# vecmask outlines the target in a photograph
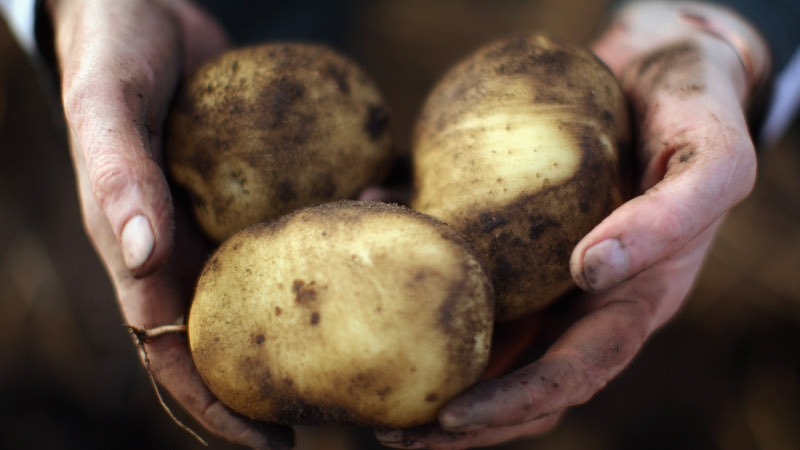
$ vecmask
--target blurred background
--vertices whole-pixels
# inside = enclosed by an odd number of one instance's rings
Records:
[[[199,449],[203,446],[174,424],[160,407],[118,311],[111,286],[83,230],[62,120],[50,86],[41,82],[31,64],[0,21],[0,449]],[[544,436],[509,444],[497,449],[648,449],[793,450],[800,446],[800,129],[797,123],[777,146],[761,151],[758,186],[749,198],[733,210],[721,231],[693,294],[677,318],[653,337],[631,366],[588,403],[569,412],[558,429]],[[377,79],[394,111],[393,132],[399,147],[406,146],[411,125],[425,93],[448,66],[483,42],[516,30],[542,30],[570,42],[588,43],[603,19],[604,2],[587,0],[494,0],[386,0],[366,3],[348,14],[349,26],[341,44]],[[370,430],[325,427],[298,429],[298,449],[376,449]],[[216,449],[230,448],[186,419]]]

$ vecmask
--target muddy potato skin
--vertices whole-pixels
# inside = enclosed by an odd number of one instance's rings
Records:
[[[227,406],[252,419],[291,425],[340,423],[374,426],[405,427],[433,421],[442,404],[480,379],[487,363],[494,315],[493,289],[487,271],[464,238],[439,221],[402,206],[345,201],[303,209],[275,221],[248,228],[226,241],[208,262],[200,277],[188,322],[189,343],[198,371],[212,392]]]
[[[591,52],[558,43],[541,34],[526,34],[497,41],[480,49],[450,70],[431,92],[418,119],[412,142],[416,192],[412,207],[439,218],[461,231],[477,248],[489,266],[497,294],[497,320],[510,320],[540,309],[573,287],[568,265],[571,252],[579,240],[623,201],[620,154],[629,148],[629,126],[626,102],[614,76]]]
[[[326,201],[353,198],[367,185],[378,180],[386,171],[391,155],[387,107],[375,84],[352,60],[329,48],[315,44],[293,43],[270,43],[231,50],[202,67],[189,78],[179,93],[169,115],[166,130],[166,159],[171,178],[189,192],[200,225],[210,237],[219,242],[245,227],[301,207]]]

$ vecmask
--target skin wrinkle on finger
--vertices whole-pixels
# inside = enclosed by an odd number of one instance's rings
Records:
[[[696,154],[698,150],[698,144],[694,142],[689,134],[697,134],[697,129],[681,126],[672,136],[666,137],[662,137],[660,143],[656,144],[654,138],[652,143],[643,145],[643,152],[649,155],[649,162],[643,163],[644,171],[640,185],[640,190],[645,192],[654,187],[667,176],[671,176],[679,172],[677,169],[670,171],[670,164],[676,154],[681,154],[686,151],[692,152]],[[682,165],[681,170],[690,167],[689,165]],[[653,149],[649,151],[646,149]]]
[[[158,121],[156,126],[151,125],[151,119],[147,119],[147,101],[140,88],[132,83],[121,83],[112,79],[111,81],[96,81],[79,86],[73,86],[65,99],[65,108],[71,123],[73,132],[80,137],[80,147],[85,155],[85,160],[90,162],[101,155],[111,152],[122,153],[122,148],[132,157],[154,158],[151,146],[152,132],[160,132],[163,120]],[[127,105],[120,109],[119,105]]]
[[[141,131],[130,118],[144,115],[142,100],[134,94],[135,88],[120,86],[115,82],[103,82],[96,81],[84,83],[80,86],[72,86],[65,96],[65,110],[73,132],[78,138],[78,144],[84,156],[84,161],[90,165],[90,178],[95,178],[91,170],[91,165],[95,160],[111,153],[127,159],[126,162],[135,162],[136,158],[150,158],[150,152],[148,148],[149,140],[145,141],[141,140]],[[127,106],[124,110],[118,108],[120,104]]]
[[[722,167],[719,180],[711,177],[714,186],[704,182],[695,186],[705,189],[713,188],[716,193],[722,193],[721,198],[730,197],[729,204],[722,205],[727,208],[745,198],[752,189],[755,179],[755,157],[751,140],[739,131],[707,120],[703,126],[691,129],[682,129],[672,137],[663,139],[659,144],[649,144],[661,149],[646,168],[642,181],[642,189],[650,189],[657,186],[658,181],[674,179],[687,171],[708,172]],[[715,117],[714,112],[709,112],[708,116]]]
[[[652,165],[647,167],[642,188],[647,188],[650,183],[659,179],[667,180],[680,175],[687,171],[706,172],[717,171],[719,179],[711,178],[714,186],[704,183],[697,185],[707,189],[713,187],[714,193],[731,199],[722,206],[726,209],[744,199],[752,189],[755,181],[755,155],[752,142],[747,135],[732,127],[720,124],[714,112],[708,111],[703,125],[692,129],[679,130],[674,136],[664,139],[659,146],[662,148],[658,158],[654,158]],[[725,120],[737,120],[734,118]]]
[[[706,94],[687,98],[677,98],[663,92],[648,94],[644,92],[630,92],[634,102],[634,112],[636,119],[643,127],[640,139],[640,149],[648,151],[643,156],[648,159],[661,150],[660,144],[679,139],[683,136],[695,134],[699,137],[705,137],[704,130],[726,128],[737,136],[744,133],[722,123],[737,123],[743,116],[730,90],[716,87],[709,89]]]
[[[110,207],[124,203],[130,204],[142,202],[141,185],[135,181],[134,176],[146,170],[146,162],[135,156],[108,152],[103,152],[92,158],[87,158],[87,172],[91,182],[91,188],[102,210],[107,212]]]
[[[131,148],[139,148],[150,154],[151,131],[157,131],[161,129],[167,108],[163,101],[154,107],[150,103],[150,99],[159,95],[154,87],[154,81],[142,82],[140,76],[155,78],[154,69],[138,67],[132,73],[130,67],[108,68],[101,68],[89,70],[82,76],[65,75],[64,90],[64,102],[67,119],[73,129],[84,138],[82,142],[87,149],[93,148],[92,143],[98,138],[103,137],[103,133],[120,132],[130,129],[135,131],[139,143],[131,142]],[[116,73],[122,71],[126,73],[125,78],[97,78],[94,73]],[[115,124],[116,128],[103,128],[100,124]],[[133,138],[134,134],[130,132],[129,137]]]

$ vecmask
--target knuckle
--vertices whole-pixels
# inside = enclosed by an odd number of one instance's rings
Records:
[[[93,71],[83,71],[65,78],[63,85],[62,103],[67,121],[75,129],[83,129],[85,125],[93,125],[110,120],[117,114],[123,111],[127,112],[128,117],[141,115],[146,109],[146,98],[145,94],[153,90],[156,82],[156,73],[151,67],[137,67],[120,77],[111,79]]]
[[[87,111],[91,103],[92,96],[96,94],[96,89],[93,90],[88,80],[82,80],[74,77],[69,80],[65,80],[63,88],[62,102],[66,119],[68,123],[79,129],[81,129],[87,115]]]
[[[105,210],[122,195],[133,176],[132,163],[120,155],[107,151],[95,155],[88,163],[89,177],[91,181],[92,190],[101,209]]]

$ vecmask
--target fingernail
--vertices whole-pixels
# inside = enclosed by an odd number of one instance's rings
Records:
[[[410,439],[406,439],[402,431],[392,430],[377,430],[376,434],[382,445],[393,448],[406,449],[422,449],[427,448],[427,445],[421,442],[415,441]]]
[[[589,248],[584,255],[584,267],[583,272],[584,278],[592,290],[601,291],[610,288],[628,277],[629,263],[626,253],[619,240],[615,239],[607,239]]]
[[[470,422],[469,417],[463,414],[456,414],[445,412],[443,412],[440,416],[439,420],[443,428],[449,431],[458,432],[462,432],[477,431],[486,428],[487,424]]]
[[[147,218],[143,215],[137,215],[128,221],[123,229],[121,237],[123,256],[126,266],[131,270],[135,270],[141,267],[147,260],[150,256],[154,248],[155,242],[153,231]]]

